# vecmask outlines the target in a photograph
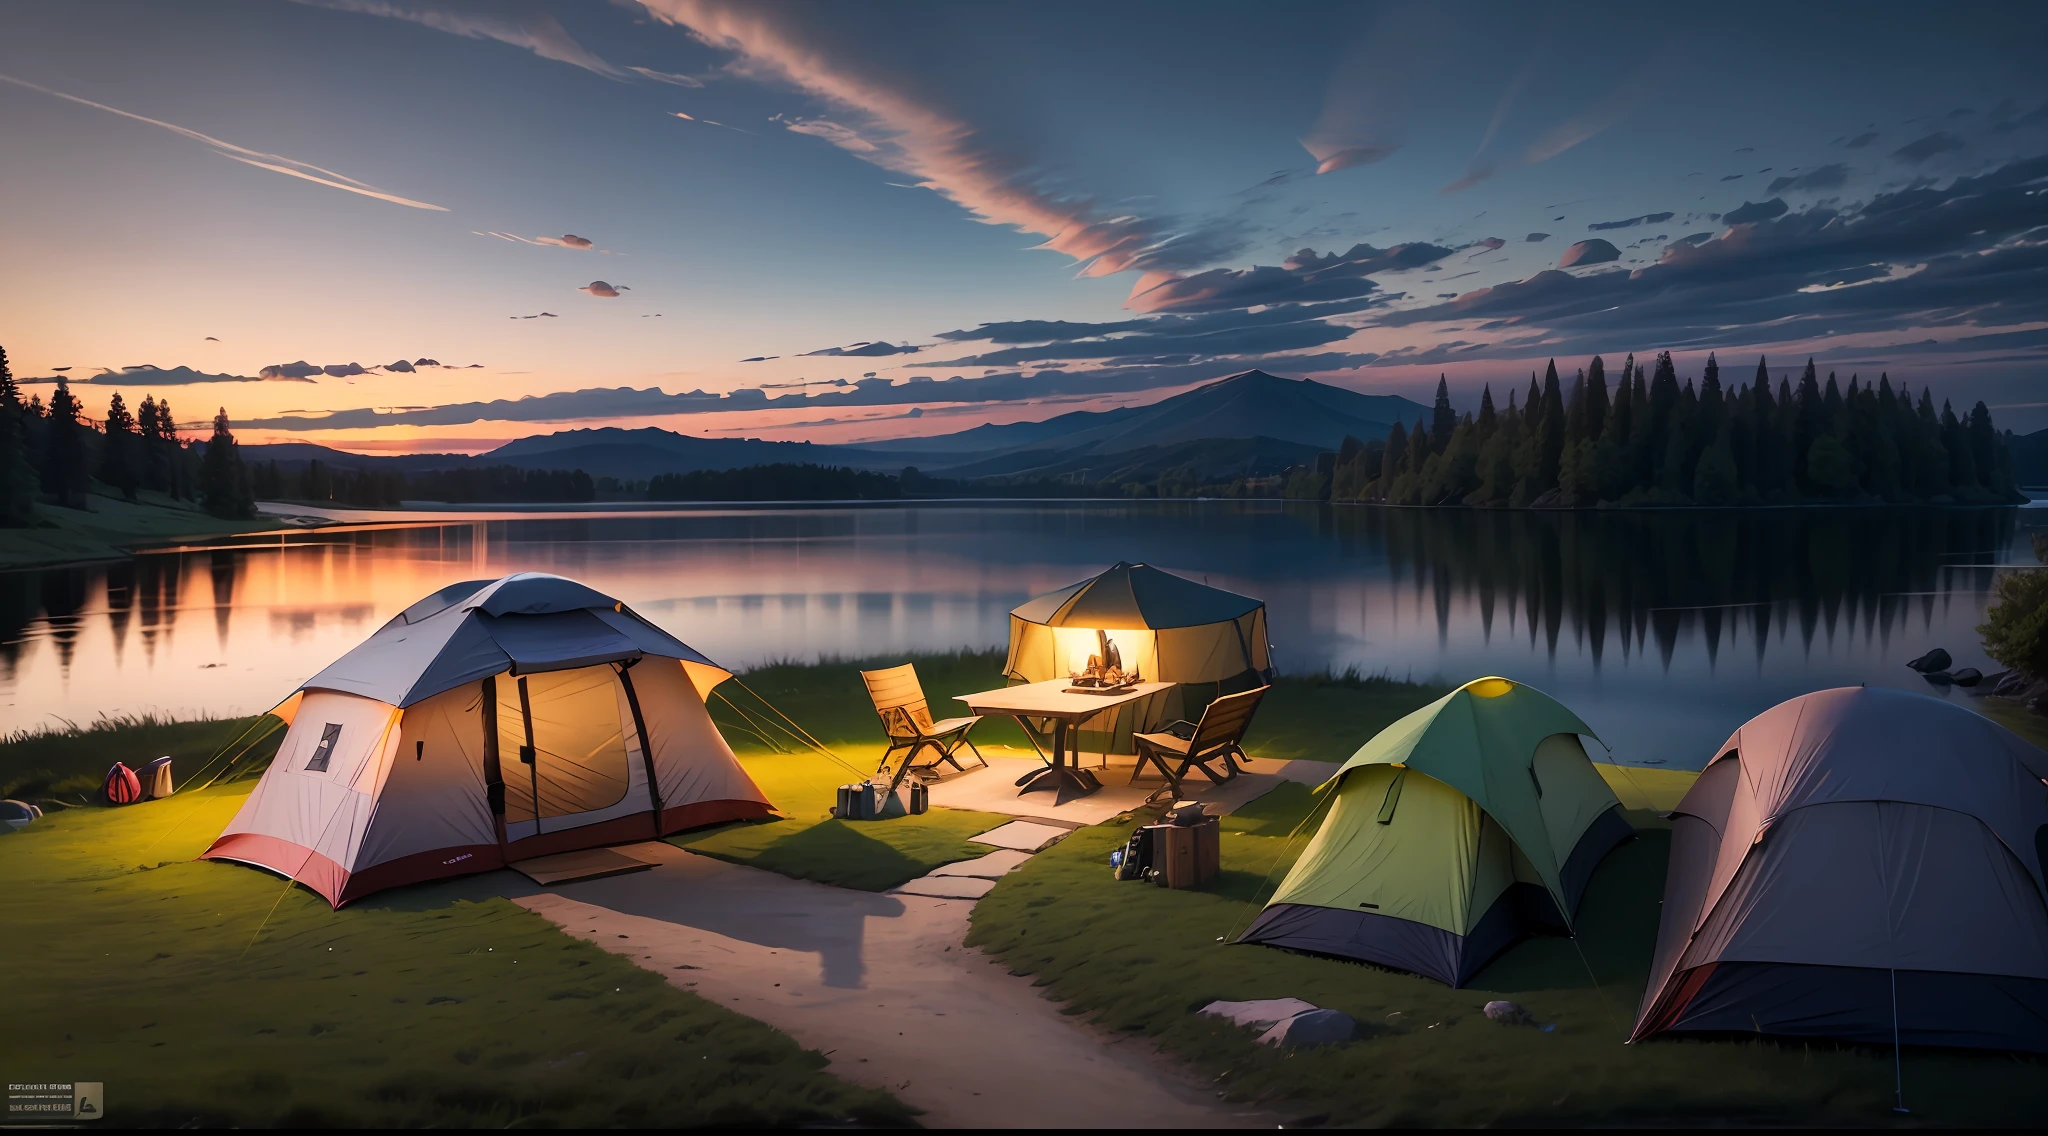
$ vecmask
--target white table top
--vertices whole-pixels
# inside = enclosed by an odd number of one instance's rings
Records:
[[[1071,679],[1057,679],[1044,682],[1002,688],[957,697],[977,713],[997,713],[1067,719],[1081,719],[1171,688],[1177,684],[1164,682],[1143,682],[1122,693],[1110,695],[1066,692],[1073,685]]]

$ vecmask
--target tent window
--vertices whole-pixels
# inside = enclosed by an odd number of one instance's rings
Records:
[[[320,741],[316,744],[313,755],[303,768],[308,772],[326,772],[338,741],[342,726],[337,723],[328,723],[324,725]]]
[[[1377,822],[1383,825],[1390,824],[1394,818],[1407,770],[1403,769],[1396,772],[1388,787],[1377,817]]]

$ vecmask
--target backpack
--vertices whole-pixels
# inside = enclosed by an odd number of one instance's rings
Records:
[[[123,763],[115,762],[106,775],[102,788],[104,798],[110,805],[126,805],[134,803],[141,798],[141,784],[137,774]]]

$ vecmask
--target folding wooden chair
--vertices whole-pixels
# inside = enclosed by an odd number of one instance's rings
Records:
[[[1134,783],[1148,764],[1156,767],[1175,796],[1182,795],[1182,781],[1191,769],[1198,769],[1215,784],[1239,774],[1238,762],[1251,760],[1242,747],[1242,740],[1257,708],[1268,688],[1263,686],[1252,690],[1218,697],[1207,706],[1199,724],[1174,723],[1182,732],[1139,733],[1133,736],[1139,760],[1130,780]],[[1211,765],[1219,760],[1224,767],[1221,776]]]
[[[967,736],[972,727],[981,720],[977,715],[934,721],[913,664],[873,671],[861,673],[890,743],[877,769],[877,777],[888,775],[891,789],[900,783],[904,775],[914,768],[930,771],[943,762],[965,772],[954,754],[963,744],[985,768],[987,762]],[[915,765],[919,753],[928,749],[935,755],[922,766]],[[892,762],[900,751],[904,757],[891,773]]]

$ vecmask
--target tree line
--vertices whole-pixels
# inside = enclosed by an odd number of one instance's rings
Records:
[[[264,499],[340,505],[368,508],[397,508],[405,499],[454,503],[570,503],[595,501],[598,484],[583,470],[528,470],[510,465],[410,472],[344,467],[313,458],[302,467],[287,467],[276,461],[257,463],[251,472],[256,494]]]
[[[1845,389],[1831,372],[1823,384],[1811,359],[1795,387],[1785,378],[1774,389],[1762,358],[1751,383],[1724,387],[1717,362],[1711,354],[1698,384],[1679,381],[1668,351],[1645,369],[1630,354],[1611,392],[1602,358],[1595,356],[1566,389],[1552,360],[1540,384],[1533,373],[1525,396],[1511,391],[1503,409],[1486,387],[1477,414],[1453,412],[1441,377],[1432,414],[1409,427],[1396,423],[1383,441],[1348,438],[1312,479],[1297,478],[1288,495],[1407,505],[1577,507],[1596,505],[1760,505],[1836,502],[2012,503],[2025,499],[2016,491],[2009,453],[1983,401],[1959,417],[1946,401],[1937,412],[1931,393],[1894,390],[1886,374],[1870,385],[1852,375]]]
[[[182,439],[168,400],[148,396],[132,411],[119,391],[112,395],[104,421],[91,420],[63,377],[59,379],[47,405],[37,393],[23,399],[4,350],[0,346],[0,527],[25,527],[40,524],[39,505],[88,510],[90,493],[97,491],[136,502],[144,491],[195,504],[221,518],[245,518],[254,515],[254,496],[224,408],[215,416],[211,438],[203,444]]]

